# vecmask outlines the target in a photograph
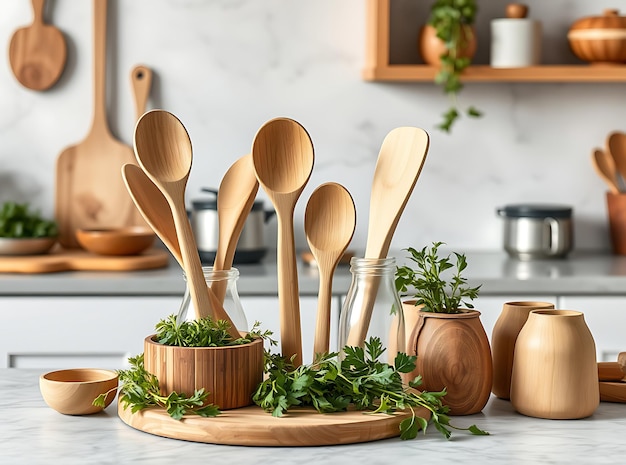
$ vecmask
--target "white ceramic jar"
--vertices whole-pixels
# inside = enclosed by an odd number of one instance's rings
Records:
[[[495,68],[513,68],[531,66],[539,64],[541,56],[541,40],[542,28],[540,22],[526,17],[528,9],[525,5],[511,4],[507,6],[507,17],[491,20],[491,66]]]

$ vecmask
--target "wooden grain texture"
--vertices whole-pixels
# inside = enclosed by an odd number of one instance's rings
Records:
[[[135,123],[137,122],[146,110],[147,104],[151,89],[153,73],[151,69],[144,65],[137,65],[132,69],[130,79],[131,77],[131,84],[133,89],[133,93],[136,117],[135,118]]]
[[[617,361],[621,368],[624,373],[626,374],[626,352],[620,352],[618,355]]]
[[[172,392],[191,394],[198,389],[204,388],[209,394],[206,402],[215,404],[222,410],[244,407],[252,404],[252,396],[263,378],[263,340],[259,338],[248,344],[223,347],[185,347],[169,346],[157,343],[152,335],[144,340],[144,362],[146,370],[157,377],[162,394],[167,396]]]
[[[62,74],[65,67],[67,55],[67,47],[63,34],[59,29],[44,23],[43,16],[45,5],[45,0],[31,0],[34,16],[33,22],[29,26],[18,29],[12,36],[9,48],[9,59],[12,71],[19,82],[28,89],[39,91],[47,90],[55,84]]]
[[[596,64],[600,63],[619,64],[626,62],[626,17],[620,16],[618,10],[606,9],[602,16],[592,16],[579,19],[571,27],[567,35],[571,50],[579,59]]]
[[[277,251],[278,294],[279,302],[281,349],[282,355],[288,358],[295,356],[293,363],[298,367],[302,362],[302,346],[299,295],[293,220],[295,206],[310,177],[314,162],[314,151],[312,142],[306,130],[296,121],[285,118],[276,118],[265,123],[256,134],[253,142],[252,153],[254,167],[257,178],[275,208],[278,228]]]
[[[626,403],[626,378],[621,382],[613,382],[603,381],[599,382],[600,400],[604,402],[609,402]]]
[[[163,409],[149,408],[131,415],[130,408],[125,410],[122,405],[118,403],[118,416],[129,426],[154,435],[184,440],[206,443],[245,446],[318,446],[347,444],[367,442],[400,436],[399,426],[401,421],[411,416],[409,412],[397,412],[391,415],[366,413],[358,411],[324,414],[308,408],[292,408],[285,416],[277,418],[255,406],[226,411],[214,418],[204,418],[188,415],[181,422],[170,418]],[[415,410],[417,415],[430,419],[430,412],[422,407]]]
[[[618,362],[598,362],[598,377],[599,381],[620,381],[626,377],[626,373],[623,372]]]
[[[307,241],[318,268],[319,274],[319,289],[314,342],[313,361],[317,354],[329,353],[330,344],[330,330],[332,287],[333,275],[338,264],[351,241],[356,227],[356,211],[353,198],[344,186],[333,182],[320,185],[315,189],[308,200],[305,212],[304,227]]]
[[[64,249],[60,247],[54,249],[48,254],[43,255],[0,257],[0,272],[7,273],[44,273],[66,271],[128,271],[161,268],[165,267],[169,264],[170,255],[164,250],[156,248],[148,250],[139,255],[125,256],[108,256],[98,255],[79,249]]]
[[[74,232],[80,228],[89,229],[122,227],[136,225],[136,221],[141,219],[137,214],[133,203],[124,186],[120,172],[122,166],[126,163],[135,163],[135,158],[131,148],[113,137],[109,129],[106,117],[106,46],[107,0],[94,0],[94,111],[92,125],[86,138],[78,144],[67,148],[59,155],[56,165],[56,184],[55,217],[58,223],[60,232],[59,241],[65,248],[79,248]],[[138,225],[144,224],[141,220]]]
[[[626,255],[626,193],[615,194],[607,190],[606,195],[607,214],[608,218],[609,234],[613,253],[617,255]]]

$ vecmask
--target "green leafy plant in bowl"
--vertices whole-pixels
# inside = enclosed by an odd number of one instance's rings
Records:
[[[56,242],[58,234],[58,228],[55,221],[42,218],[39,212],[33,211],[28,204],[21,204],[14,202],[5,202],[0,209],[0,255],[25,255],[45,253],[50,250]]]

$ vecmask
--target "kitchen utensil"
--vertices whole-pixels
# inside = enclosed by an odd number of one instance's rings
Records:
[[[118,375],[115,371],[91,368],[82,369],[68,369],[50,372],[40,376],[39,384],[42,396],[48,406],[63,414],[72,415],[80,415],[91,414],[101,411],[103,407],[94,406],[92,401],[102,394],[107,394],[105,401],[105,408],[112,402],[116,395],[116,389],[118,385]]]
[[[319,288],[313,359],[315,360],[315,355],[329,353],[330,311],[332,292],[332,281],[335,269],[352,239],[356,225],[356,212],[354,202],[349,192],[342,185],[335,183],[325,183],[320,186],[311,194],[306,207],[304,225],[306,238],[319,270]]]
[[[302,364],[302,350],[298,283],[293,225],[294,209],[297,201],[310,177],[314,162],[314,149],[310,138],[305,129],[296,121],[285,118],[277,118],[269,121],[262,126],[255,136],[252,147],[253,164],[258,181],[266,192],[276,211],[278,227],[277,254],[278,290],[280,317],[280,330],[282,355],[288,359],[294,355],[293,363],[296,367]]]
[[[572,250],[574,238],[572,219],[572,207],[557,205],[521,204],[515,205],[508,205],[497,209],[498,215],[504,218],[504,232],[503,243],[505,251],[512,257],[521,260],[528,260],[550,258],[563,258]]]
[[[106,28],[107,0],[94,0],[94,111],[92,125],[86,138],[78,144],[65,149],[57,159],[56,172],[56,186],[55,215],[60,231],[59,241],[66,248],[79,248],[75,235],[77,229],[113,228],[135,225],[140,218],[125,188],[120,175],[120,168],[126,163],[134,163],[135,159],[132,148],[114,138],[109,130],[106,118],[105,85],[106,69]]]
[[[40,91],[48,89],[56,83],[64,70],[67,54],[67,46],[62,32],[55,27],[44,23],[43,14],[46,0],[31,0],[34,16],[33,22],[29,26],[18,29],[12,36],[9,48],[9,59],[12,71],[19,82],[24,86],[30,89]]]
[[[28,255],[45,254],[57,243],[57,237],[22,238],[6,238],[2,237],[0,240],[0,255],[18,256],[23,255]]]
[[[621,176],[622,179],[626,179],[626,133],[615,131],[608,135],[606,144],[608,153],[613,158],[617,173]]]
[[[184,269],[197,318],[210,316],[214,319],[226,319],[231,325],[231,330],[235,329],[227,314],[219,307],[215,307],[210,300],[195,242],[185,207],[185,190],[192,163],[192,148],[188,133],[182,123],[172,114],[163,110],[153,110],[144,114],[137,123],[134,136],[134,145],[138,163],[144,171],[165,197],[174,219],[175,232],[181,252]]]
[[[623,64],[626,60],[626,17],[619,15],[619,11],[614,9],[605,9],[602,16],[586,17],[579,19],[572,24],[567,35],[571,50],[579,59],[596,64]]]
[[[151,88],[152,80],[152,70],[144,65],[136,65],[131,72],[131,82],[133,90],[136,116],[136,121],[138,121],[145,111]]]
[[[592,156],[592,163],[596,172],[608,185],[611,192],[617,194],[620,192],[618,185],[617,173],[615,163],[610,154],[599,149],[594,149]]]
[[[623,372],[618,362],[598,362],[598,375],[599,381],[620,381],[626,377],[626,373]]]
[[[218,193],[217,202],[219,236],[217,249],[213,269],[218,270],[231,269],[237,244],[247,218],[254,203],[258,190],[259,185],[256,177],[252,160],[252,155],[248,154],[240,158],[228,169],[221,182]],[[215,282],[212,289],[220,302],[224,300],[225,288],[222,282]]]
[[[154,242],[156,236],[153,230],[147,227],[127,227],[125,228],[103,229],[88,230],[90,229],[80,229],[76,232],[78,242],[84,249],[96,254],[105,255],[136,255],[141,253],[150,247]]]
[[[383,142],[378,157],[373,180],[370,201],[369,219],[365,258],[386,258],[391,241],[401,215],[411,194],[421,172],[429,146],[429,135],[421,128],[401,127],[391,130]],[[371,316],[371,307],[366,298],[359,323],[353,327],[347,340],[349,345],[358,346],[363,344]],[[375,298],[377,282],[373,279],[371,283],[370,299]]]
[[[144,218],[178,262],[181,267],[185,270],[182,253],[177,234],[175,222],[169,203],[162,192],[152,181],[141,168],[133,164],[126,164],[122,169],[122,176],[129,193]],[[236,327],[211,290],[205,283],[204,287],[207,291],[210,302],[219,319],[224,319],[230,323],[229,334],[235,338],[239,337]]]

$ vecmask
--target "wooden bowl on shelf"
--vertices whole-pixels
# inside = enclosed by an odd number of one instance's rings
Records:
[[[96,413],[104,409],[102,407],[93,406],[93,401],[100,395],[108,392],[105,402],[105,408],[112,402],[116,395],[116,389],[118,385],[118,374],[110,370],[88,368],[70,369],[55,371],[40,375],[40,391],[47,405],[60,413],[68,415],[83,415]]]
[[[14,256],[27,255],[33,255],[46,254],[57,242],[57,236],[53,237],[27,238],[14,238],[0,237],[0,255]]]
[[[573,23],[567,35],[571,50],[579,59],[595,64],[609,64],[616,65],[626,63],[626,16],[620,16],[617,10],[610,9],[604,11],[603,16],[589,17],[582,18]]]
[[[101,255],[111,255],[115,256],[136,255],[141,253],[153,245],[156,235],[152,229],[144,227],[126,227],[122,228],[80,229],[76,231],[76,237],[81,247],[90,252]]]

